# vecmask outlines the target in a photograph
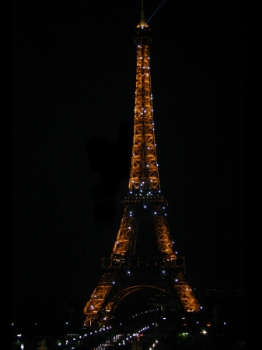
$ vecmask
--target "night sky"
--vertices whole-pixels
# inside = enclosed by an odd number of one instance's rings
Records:
[[[140,19],[140,0],[110,0],[22,1],[14,0],[12,12],[12,39],[12,298],[47,296],[64,298],[85,296],[87,300],[101,277],[101,258],[110,256],[122,215],[121,201],[127,191],[131,150],[135,84],[136,52],[134,41],[134,30]],[[166,0],[149,22],[152,32],[151,69],[157,149],[162,192],[169,204],[169,223],[178,253],[186,258],[187,276],[194,288],[245,288],[244,226],[245,222],[245,92],[244,1]],[[144,0],[145,16],[148,20],[162,2],[161,0]]]

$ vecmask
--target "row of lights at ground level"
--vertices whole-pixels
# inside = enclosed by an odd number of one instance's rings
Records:
[[[148,331],[150,330],[150,326],[147,326],[132,335],[128,334],[125,336],[122,334],[114,336],[112,340],[112,344],[110,340],[107,340],[105,344],[101,344],[97,347],[93,349],[96,350],[102,350],[110,346],[113,344],[117,344],[117,342],[119,346],[125,346],[127,341],[131,341],[134,339],[139,339],[139,337],[144,334],[143,333]],[[87,333],[83,337],[77,334],[78,338],[74,337],[72,339],[73,342],[77,342],[75,346],[71,346],[70,350],[74,350],[76,347],[83,339],[84,338],[88,337]],[[20,348],[21,350],[25,350],[25,345],[21,342],[22,334],[17,334],[17,339],[18,337],[17,345],[21,347]],[[90,332],[90,335],[95,335],[101,332],[110,330],[113,327],[103,327],[98,331]],[[70,342],[67,338],[64,343],[62,341],[58,340],[57,341],[57,346],[60,347],[64,345],[68,347]],[[158,344],[158,340],[155,340],[155,341],[149,349],[149,350],[153,350]],[[200,331],[200,334],[205,335],[209,333],[204,329]],[[183,332],[180,336],[186,337],[190,334],[187,332]],[[168,319],[165,317],[162,318],[165,322]],[[212,325],[208,324],[205,326],[209,327]],[[183,322],[186,318],[182,318]],[[224,322],[224,326],[226,326],[226,322]],[[153,324],[152,322],[152,326],[155,326],[154,322]],[[199,322],[195,323],[199,325]],[[121,341],[122,338],[126,338],[124,339]]]

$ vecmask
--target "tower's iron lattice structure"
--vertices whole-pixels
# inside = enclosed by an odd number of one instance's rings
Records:
[[[167,201],[162,197],[158,167],[154,127],[153,108],[153,99],[151,85],[150,62],[150,54],[151,34],[150,29],[144,18],[144,10],[142,1],[141,19],[135,30],[135,42],[137,50],[137,59],[133,142],[130,174],[127,197],[122,201],[124,210],[120,226],[111,256],[107,259],[102,259],[103,274],[98,284],[84,308],[85,320],[85,325],[90,326],[96,324],[107,324],[120,302],[131,293],[147,288],[153,288],[161,291],[169,295],[175,295],[183,309],[188,312],[196,312],[200,311],[200,305],[194,293],[185,276],[185,260],[176,255],[166,215]],[[136,253],[137,243],[137,238],[140,233],[141,223],[148,226],[149,230],[153,228],[159,252],[159,257],[138,257]]]

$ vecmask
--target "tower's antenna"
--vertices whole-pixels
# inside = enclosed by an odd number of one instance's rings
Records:
[[[141,0],[141,23],[145,23],[144,9],[143,0]]]

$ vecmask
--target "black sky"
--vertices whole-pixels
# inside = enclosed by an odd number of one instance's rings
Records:
[[[114,243],[122,214],[120,201],[127,189],[126,165],[129,161],[130,125],[133,121],[136,54],[134,42],[134,30],[140,18],[140,0],[60,1],[46,1],[13,1],[12,18],[12,273],[12,297],[35,296],[90,296],[101,275],[101,257],[109,257]],[[245,283],[244,227],[245,223],[245,53],[244,40],[245,32],[244,1],[167,0],[149,23],[152,30],[151,69],[157,143],[162,192],[169,203],[169,222],[178,252],[186,257],[187,274],[194,287],[243,288]],[[161,5],[161,0],[144,0],[146,19]],[[96,210],[103,199],[110,202],[108,210],[102,205],[103,220],[97,216]],[[94,148],[96,138],[104,139],[105,148]]]

